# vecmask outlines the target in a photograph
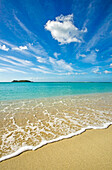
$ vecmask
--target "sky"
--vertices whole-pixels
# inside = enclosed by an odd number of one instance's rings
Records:
[[[39,82],[86,82],[90,81],[95,82],[112,82],[112,0],[23,0],[0,0],[0,82],[9,82],[13,80],[29,80]]]

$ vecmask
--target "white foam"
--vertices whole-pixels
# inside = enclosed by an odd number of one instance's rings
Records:
[[[31,150],[35,150],[49,143],[52,143],[56,141],[60,141],[60,140],[72,137],[78,135],[82,133],[88,129],[102,129],[107,128],[110,124],[111,126],[112,122],[108,123],[106,123],[102,126],[101,127],[89,126],[85,128],[83,128],[80,130],[74,133],[71,133],[67,135],[58,137],[58,138],[51,140],[48,141],[44,140],[38,145],[36,146],[26,146],[22,147],[15,152],[14,152],[11,154],[4,156],[0,158],[0,162],[5,160],[16,156],[24,152],[25,151]]]

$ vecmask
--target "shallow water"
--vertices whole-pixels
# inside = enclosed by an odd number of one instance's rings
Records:
[[[94,94],[82,95],[72,96],[56,97],[52,97],[40,99],[20,100],[4,101],[0,101],[0,132],[1,130],[0,137],[0,153],[1,161],[26,150],[30,149],[34,149],[39,147],[46,143],[52,142],[53,141],[71,136],[75,134],[82,133],[83,129],[92,128],[104,128],[108,123],[108,125],[112,123],[112,93],[103,93],[99,94]]]
[[[68,82],[69,83],[65,82],[61,83],[59,82],[55,83],[51,82],[36,83],[14,83],[8,82],[10,83],[0,83],[0,99],[1,101],[6,100],[26,99],[34,99],[48,97],[64,96],[82,94],[97,93],[112,92],[112,83],[106,83],[108,82],[102,83],[90,83],[86,82],[78,83],[72,82],[74,83]]]

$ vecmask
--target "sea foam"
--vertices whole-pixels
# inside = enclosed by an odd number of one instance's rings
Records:
[[[1,140],[1,144],[0,148],[1,156],[0,161],[16,156],[23,152],[27,150],[34,150],[41,147],[46,144],[74,136],[82,133],[87,129],[100,129],[107,128],[112,122],[112,94],[97,94],[85,95],[73,96],[61,97],[49,98],[29,100],[21,100],[6,102],[8,101],[1,101],[0,121],[1,127],[0,125],[1,134],[0,136]]]

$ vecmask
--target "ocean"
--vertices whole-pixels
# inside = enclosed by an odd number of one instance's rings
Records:
[[[17,155],[27,150],[34,150],[48,143],[56,141],[76,135],[80,134],[87,129],[100,129],[108,127],[112,122],[112,83],[49,83],[36,83],[0,83],[0,161],[4,160]]]

